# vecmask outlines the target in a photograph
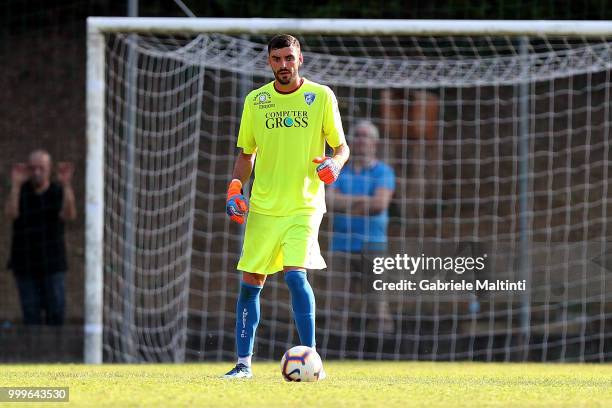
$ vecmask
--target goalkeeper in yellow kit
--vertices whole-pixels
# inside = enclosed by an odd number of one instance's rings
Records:
[[[283,271],[291,296],[292,310],[302,345],[315,347],[315,301],[312,289],[306,278],[306,269],[321,269],[327,267],[320,253],[318,241],[319,226],[325,211],[324,183],[331,184],[336,180],[349,155],[335,95],[329,88],[300,77],[299,71],[303,58],[298,40],[290,35],[279,35],[272,38],[268,45],[268,62],[274,74],[275,80],[248,94],[245,100],[237,145],[241,150],[236,160],[227,196],[227,212],[233,221],[247,224],[242,252],[237,269],[243,272],[236,311],[236,344],[238,359],[236,366],[223,377],[230,378],[250,378],[254,339],[260,312],[259,295],[268,275]],[[248,206],[240,189],[250,176],[255,167],[255,177]],[[335,150],[332,158],[324,156],[326,141]]]

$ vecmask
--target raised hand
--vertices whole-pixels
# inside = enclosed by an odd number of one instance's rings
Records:
[[[59,162],[57,165],[57,177],[59,182],[63,185],[68,185],[71,183],[74,173],[74,167],[73,163],[69,162]]]
[[[14,186],[20,186],[30,178],[30,172],[28,166],[24,163],[17,163],[12,166],[11,175],[11,181]]]

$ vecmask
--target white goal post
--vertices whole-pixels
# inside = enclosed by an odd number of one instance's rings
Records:
[[[349,73],[338,79],[338,83],[351,89],[361,89],[360,86],[369,89],[359,96],[353,96],[360,92],[346,91],[357,101],[368,97],[373,90],[379,91],[387,88],[431,88],[437,83],[458,89],[457,93],[471,86],[478,90],[472,99],[478,107],[475,111],[480,112],[480,106],[499,111],[500,105],[495,98],[488,99],[480,96],[479,76],[484,87],[494,83],[492,94],[498,95],[498,86],[517,86],[515,116],[507,120],[515,127],[518,137],[514,154],[507,157],[514,157],[512,180],[508,182],[517,188],[513,192],[522,198],[512,202],[518,209],[516,218],[511,219],[517,222],[516,231],[512,238],[520,242],[517,251],[533,256],[536,253],[531,248],[533,238],[538,232],[527,232],[536,224],[532,201],[538,199],[540,193],[530,188],[537,175],[528,174],[532,169],[532,161],[539,157],[533,148],[534,142],[529,135],[536,130],[535,120],[546,114],[546,120],[554,121],[554,106],[550,114],[535,112],[535,104],[539,97],[535,90],[530,90],[529,83],[553,80],[551,78],[585,74],[588,77],[586,87],[594,87],[609,97],[609,76],[612,68],[612,23],[608,21],[497,21],[497,20],[349,20],[349,19],[264,19],[264,18],[241,19],[241,18],[106,18],[106,17],[91,17],[87,19],[87,82],[86,82],[87,103],[87,161],[86,161],[86,254],[85,254],[85,326],[84,326],[84,363],[97,364],[103,361],[103,333],[104,327],[105,226],[110,222],[105,219],[105,183],[111,182],[105,179],[108,175],[104,162],[107,160],[106,146],[109,122],[114,119],[113,107],[108,107],[107,52],[114,52],[107,36],[117,34],[126,35],[125,43],[116,46],[123,54],[119,57],[128,62],[126,66],[136,67],[130,60],[134,47],[130,42],[129,35],[158,36],[159,40],[143,40],[147,45],[143,49],[146,55],[159,55],[166,50],[164,40],[174,36],[193,38],[202,34],[226,34],[240,40],[241,36],[265,36],[279,33],[289,33],[296,36],[325,36],[340,45],[330,46],[324,42],[318,49],[322,54],[326,49],[332,57],[336,49],[347,49],[351,47],[338,38],[343,36],[352,36],[358,39],[350,43],[363,44],[362,38],[374,38],[378,36],[421,38],[431,40],[438,55],[431,62],[426,61],[425,51],[421,55],[407,56],[401,49],[407,42],[393,40],[400,48],[392,52],[395,59],[389,65],[378,56],[382,53],[376,50],[371,58],[368,53],[371,45],[363,46],[363,57],[347,56],[347,59],[362,71],[354,77]],[[430,323],[437,328],[439,315],[431,312],[432,319],[422,318],[418,316],[408,318],[412,333],[404,337],[398,332],[390,336],[394,344],[383,345],[381,332],[369,337],[362,334],[356,335],[361,345],[371,341],[381,340],[378,350],[370,354],[357,353],[351,355],[346,337],[352,336],[347,321],[336,334],[335,329],[328,329],[324,342],[335,337],[341,346],[333,356],[373,357],[372,358],[402,358],[400,350],[407,350],[404,355],[418,358],[421,352],[432,358],[471,358],[479,353],[473,354],[474,344],[478,341],[475,328],[480,321],[472,315],[472,331],[462,334],[455,330],[458,321],[451,318],[452,331],[450,334],[432,329],[433,335],[424,329]],[[201,105],[201,101],[191,101],[191,92],[207,93],[200,80],[193,84],[192,89],[166,90],[157,88],[151,92],[173,92],[174,99],[180,100],[169,110],[186,110],[186,127],[194,126],[184,141],[175,142],[186,149],[182,153],[187,157],[176,160],[185,160],[181,162],[167,164],[178,174],[184,174],[187,186],[193,193],[185,193],[185,211],[192,211],[184,224],[176,228],[186,231],[185,243],[176,231],[162,239],[175,239],[187,247],[180,256],[185,257],[186,273],[175,278],[185,286],[182,294],[175,296],[164,293],[161,297],[170,303],[180,303],[187,314],[188,292],[189,292],[189,262],[191,261],[191,242],[194,228],[193,213],[199,211],[193,207],[198,198],[197,188],[198,176],[197,151],[200,128],[199,119],[195,125],[191,122],[189,115],[200,115],[195,112]],[[610,342],[609,336],[603,333],[605,324],[612,312],[603,305],[606,293],[600,295],[583,295],[582,310],[585,310],[587,300],[600,296],[601,301],[598,320],[585,322],[578,330],[581,337],[580,359],[587,354],[595,356],[601,360],[610,360],[610,352],[602,347],[590,354],[585,352],[586,341],[595,338]],[[444,56],[456,51],[459,48],[451,41],[445,46],[433,39],[435,37],[453,38],[454,37],[487,36],[493,40],[487,40],[490,49],[474,44],[468,39],[466,49],[473,47],[472,54],[478,57],[472,59],[470,57],[455,58],[454,55],[449,69],[445,64]],[[120,109],[125,109],[126,118],[122,116],[115,126],[136,126],[131,122],[130,115],[144,115],[135,111],[138,109],[130,106],[130,98],[138,98],[140,90],[131,82],[129,71],[125,78],[120,79],[126,90],[118,90],[112,97],[128,101],[126,105],[123,101]],[[222,43],[211,45],[212,41],[205,40],[197,44],[198,50],[190,54],[189,40],[176,41],[182,47],[175,57],[196,66],[208,47],[223,50],[235,45]],[[612,230],[606,230],[607,209],[601,209],[601,218],[587,218],[584,214],[580,224],[586,231],[582,237],[607,239]],[[444,188],[461,183],[445,184],[441,180],[438,194],[430,201],[440,208],[444,205],[449,205],[448,214],[441,217],[455,220],[460,227],[462,214],[460,204],[452,204],[461,201],[462,196],[442,200]],[[608,165],[609,102],[603,102],[601,123],[589,122],[586,125],[589,138],[593,129],[603,129],[602,132],[606,132],[597,146],[605,150],[603,167]],[[174,338],[172,333],[165,332],[159,335],[171,337],[167,344],[157,346],[165,354],[170,347],[184,350],[170,356],[169,361],[182,361],[185,358],[185,334]],[[539,57],[537,48],[534,53],[533,66],[521,66],[521,61],[528,61],[530,53],[525,42],[520,42],[527,37],[543,39],[542,54],[549,53],[546,57]],[[529,305],[531,300],[524,297],[519,303],[523,304],[521,310],[504,312],[521,317],[521,325],[524,325],[527,332],[530,326]],[[318,66],[322,77],[330,81],[326,84],[335,87],[332,70],[325,66],[339,67],[321,56]],[[568,330],[572,327],[568,317],[574,309],[571,302],[559,307],[563,308],[561,324],[565,327],[560,342],[566,342]],[[127,236],[117,238],[123,242],[123,245],[136,245],[129,242],[133,229],[137,228],[135,219],[128,219],[122,227]],[[122,361],[142,361],[134,356],[132,360],[126,350],[137,347],[135,339],[121,339],[122,355],[126,356]],[[217,350],[211,351],[211,358],[226,358],[222,342],[232,337],[223,333],[219,335]],[[607,187],[604,186],[590,196],[599,196],[598,202],[603,208],[609,205]],[[479,228],[479,206],[478,196],[469,217],[475,226],[474,232]],[[457,243],[467,237],[479,238],[479,233],[455,232],[452,238]],[[555,240],[549,232],[559,227],[551,221],[540,230],[548,237],[547,243]],[[491,306],[490,313],[481,311],[481,321],[490,318],[492,322],[501,312]],[[545,328],[544,340],[534,346],[534,349],[548,346],[552,342],[551,332]],[[565,38],[576,39],[588,49],[584,53],[581,47],[575,54],[571,53],[580,47],[572,48],[573,44],[567,45]],[[399,82],[395,86],[377,76],[376,73],[386,73],[389,78],[399,74]],[[502,198],[495,198],[485,204],[497,211],[498,206],[505,198],[504,193],[497,190]],[[551,207],[539,214],[543,217],[555,218],[561,210]],[[420,227],[419,232],[411,235],[412,238],[422,237],[422,232],[429,227],[429,221],[416,221]],[[602,325],[598,333],[588,334],[585,328],[592,321]],[[460,342],[469,342],[469,354],[454,353]],[[455,147],[457,152],[450,160],[458,166],[463,162],[459,147]],[[116,159],[124,165],[134,154],[133,147],[127,146],[126,158]],[[490,326],[490,345],[493,346],[499,340],[493,338],[496,330],[501,330],[494,324]],[[396,241],[398,243],[409,236],[405,233],[409,228],[402,225]],[[498,347],[516,351],[521,347],[508,339],[507,344]],[[560,39],[563,48],[557,52],[556,46],[550,46],[547,39]],[[461,111],[461,97],[453,93],[453,101],[459,101],[451,107],[457,111]],[[159,327],[168,327],[167,331],[175,330],[173,326],[163,318],[157,323]],[[601,84],[593,85],[589,82],[591,75],[602,75]],[[467,123],[478,121],[479,116],[464,118],[457,114],[458,120]],[[122,287],[112,296],[140,296],[134,293],[120,292],[126,289]],[[503,126],[506,119],[498,117],[491,119],[496,127]],[[164,165],[166,159],[151,158],[151,166]],[[418,217],[423,217],[423,208],[427,207],[427,198],[417,203],[421,210]],[[523,263],[517,267],[520,276],[531,266]],[[175,126],[170,132],[183,133],[183,124],[173,124]],[[581,284],[566,277],[566,288]],[[124,317],[115,320],[127,326],[135,325]],[[187,330],[187,316],[181,317],[181,330]],[[200,194],[209,200],[218,199],[212,192]],[[406,158],[397,159],[397,166],[408,166]],[[551,306],[550,296],[542,307],[547,313]],[[482,180],[478,172],[472,178],[479,187]],[[448,342],[450,352],[442,351],[441,342]],[[155,361],[155,356],[148,360],[147,351],[141,352],[144,361]],[[281,340],[272,339],[269,345],[272,350]],[[195,157],[192,162],[188,157],[190,149],[195,149]],[[131,205],[130,186],[127,187],[127,205]],[[562,244],[577,242],[577,239],[566,237]],[[498,233],[496,229],[487,237],[495,241]],[[429,346],[422,352],[423,344],[432,341],[433,352]],[[233,124],[239,118],[239,112],[231,111],[235,118],[231,119]],[[582,205],[591,208],[595,204],[587,199]],[[546,64],[546,71],[537,71],[534,67]],[[236,237],[226,226],[224,232],[226,236]],[[366,110],[370,116],[372,110],[368,102],[364,102]],[[498,55],[495,47],[499,41],[503,50]],[[475,158],[469,156],[466,164],[470,160],[484,160],[479,154]],[[551,178],[556,174],[556,167],[548,170]],[[585,184],[596,183],[596,177],[584,181]],[[238,80],[231,86],[239,87],[245,85]],[[548,199],[551,202],[559,198],[551,193]],[[486,143],[477,142],[478,148],[490,146]],[[253,69],[256,70],[261,61],[253,61]],[[499,79],[488,82],[490,76],[499,75]],[[329,313],[337,305],[326,304]],[[241,74],[250,75],[246,68],[240,68]],[[423,45],[418,40],[412,40],[417,48]],[[571,189],[572,182],[568,179],[565,189]],[[581,153],[585,148],[582,145],[574,148]],[[598,282],[606,292],[606,281]],[[560,359],[565,360],[565,343]],[[151,307],[164,308],[164,305],[151,304]],[[548,94],[557,95],[553,86]],[[207,160],[216,160],[214,156],[204,156]],[[178,209],[171,214],[182,217]],[[453,303],[455,310],[463,300]],[[125,217],[121,211],[116,214],[117,218]],[[225,259],[222,264],[235,267]],[[155,169],[155,171],[162,171],[158,177],[166,177],[162,170]],[[481,52],[492,58],[480,58]],[[151,329],[151,333],[158,336],[157,329]],[[591,109],[590,98],[585,110]],[[261,50],[259,45],[254,45],[253,50]],[[202,230],[201,237],[211,232]],[[528,257],[521,257],[522,262],[528,262]],[[572,106],[566,108],[571,117]],[[214,69],[222,69],[220,62]],[[161,228],[157,223],[150,228]],[[351,78],[358,83],[350,85]],[[223,291],[225,287],[210,290]],[[444,160],[440,159],[440,167],[442,168]],[[170,180],[166,189],[172,188]],[[204,344],[206,339],[200,339],[200,344]],[[490,149],[497,151],[497,144]],[[588,157],[583,164],[589,165]],[[487,354],[486,359],[495,358]],[[570,256],[567,250],[563,256]],[[583,106],[576,108],[582,112]],[[492,218],[500,216],[496,212]],[[226,322],[224,315],[220,320]],[[603,174],[607,176],[607,167]],[[154,169],[145,169],[143,173]],[[198,55],[199,50],[206,50]],[[405,63],[409,68],[402,68]],[[228,302],[233,301],[230,295]],[[410,202],[409,196],[405,202]],[[418,303],[418,308],[424,304]],[[275,333],[275,327],[270,332]],[[387,147],[387,151],[394,149]],[[170,144],[167,149],[173,148]]]

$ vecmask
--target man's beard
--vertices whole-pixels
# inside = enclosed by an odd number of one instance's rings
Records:
[[[361,164],[367,164],[372,161],[375,160],[376,156],[374,155],[369,154],[365,152],[354,152],[356,153],[351,152],[351,159],[354,162]]]
[[[287,79],[283,79],[282,80],[280,71],[277,73],[275,73],[275,77],[278,82],[283,85],[287,85],[291,82],[294,77],[294,75],[292,75],[290,71],[283,71],[289,74],[288,78]]]

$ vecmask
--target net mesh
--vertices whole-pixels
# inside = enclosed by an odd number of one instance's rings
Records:
[[[374,301],[361,289],[363,254],[330,251],[335,211],[332,202],[321,228],[320,241],[329,269],[310,273],[317,301],[317,343],[323,358],[466,360],[605,361],[612,357],[612,315],[609,241],[612,231],[609,218],[610,72],[612,65],[612,43],[609,38],[528,38],[483,36],[437,37],[300,36],[305,62],[301,71],[306,78],[331,86],[338,98],[345,129],[366,118],[381,130],[378,154],[396,173],[396,187],[389,211],[388,254],[420,254],[427,245],[453,245],[455,255],[488,254],[491,266],[481,278],[512,281],[527,279],[527,292],[479,290],[429,294],[397,293]],[[236,269],[244,231],[225,216],[225,192],[237,150],[235,146],[245,94],[273,79],[266,61],[268,36],[207,34],[197,36],[114,34],[106,37],[107,114],[106,119],[104,354],[106,361],[168,361],[233,359],[235,304],[240,279]],[[278,359],[287,348],[298,343],[287,290],[282,279],[270,276],[262,293],[262,313],[256,341],[255,359]]]

